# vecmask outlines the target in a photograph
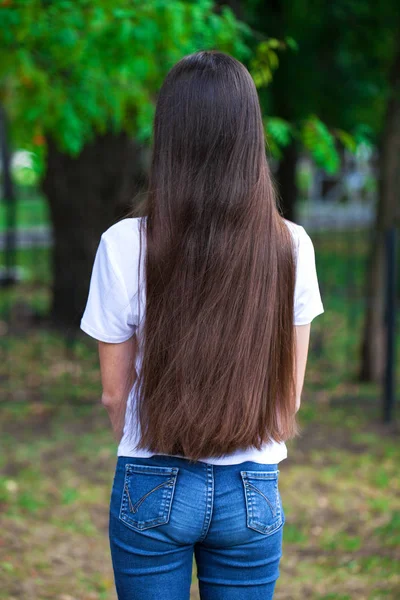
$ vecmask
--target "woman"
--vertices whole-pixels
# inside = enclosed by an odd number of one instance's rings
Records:
[[[87,305],[80,325],[84,331],[98,340],[104,403],[119,443],[110,504],[109,537],[117,593],[120,600],[181,600],[189,598],[194,553],[202,600],[271,599],[279,573],[284,517],[278,485],[278,463],[288,456],[285,441],[296,434],[295,415],[300,405],[312,318],[324,312],[317,279],[313,243],[304,229],[280,216],[267,161],[260,106],[252,77],[240,62],[221,52],[205,51],[186,56],[171,69],[161,89],[156,106],[152,160],[145,216],[124,218],[103,232],[95,259]]]

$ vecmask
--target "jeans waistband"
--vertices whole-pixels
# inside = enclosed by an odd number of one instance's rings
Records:
[[[118,456],[117,465],[124,468],[127,463],[133,463],[146,465],[173,466],[180,466],[192,470],[206,470],[212,468],[212,470],[227,470],[238,471],[242,470],[263,471],[274,471],[278,470],[278,464],[266,464],[253,461],[244,461],[240,463],[232,464],[215,464],[202,461],[191,461],[187,458],[167,455],[155,454],[150,457]]]

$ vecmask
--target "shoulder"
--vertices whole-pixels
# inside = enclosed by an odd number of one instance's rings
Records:
[[[102,235],[101,238],[106,244],[112,248],[116,249],[120,248],[128,250],[139,243],[140,227],[140,223],[143,217],[130,217],[122,219],[105,230]]]
[[[130,217],[122,219],[105,230],[101,236],[101,242],[107,247],[107,252],[115,258],[118,262],[128,266],[136,263],[138,258],[142,239],[142,243],[146,244],[146,236],[141,234],[142,225],[146,224],[146,217]]]
[[[310,237],[304,228],[304,227],[287,219],[283,218],[283,222],[285,223],[292,235],[294,242],[295,250],[298,252],[300,245],[306,244],[312,242]]]
[[[305,234],[307,235],[305,230],[304,227],[296,223],[285,218],[282,218],[283,221],[291,232],[294,237],[298,239],[299,238]]]
[[[136,279],[133,275],[139,267],[139,263],[143,264],[144,252],[141,253],[141,224],[146,225],[145,217],[131,217],[125,218],[110,226],[101,236],[101,242],[105,247],[106,252],[110,262],[113,266],[114,271],[119,273],[119,275],[124,280],[129,292],[133,292]],[[142,242],[146,244],[146,236],[142,234]]]

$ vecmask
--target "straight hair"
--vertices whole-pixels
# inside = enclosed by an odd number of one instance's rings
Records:
[[[143,333],[139,342],[143,358],[137,378],[136,419],[140,426],[140,440],[136,447],[158,453],[183,456],[192,461],[208,457],[218,457],[252,446],[258,449],[270,441],[285,441],[297,433],[296,416],[294,305],[295,269],[293,238],[282,215],[266,156],[266,144],[258,96],[252,77],[243,64],[231,56],[217,51],[200,51],[184,57],[169,72],[159,92],[154,121],[151,165],[144,211],[146,216],[140,220],[140,246],[146,245],[144,268],[146,297]]]

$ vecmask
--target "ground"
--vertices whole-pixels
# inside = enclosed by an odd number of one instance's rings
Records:
[[[116,457],[116,448],[106,412],[100,403],[97,357],[91,341],[81,338],[69,345],[54,332],[33,329],[23,334],[13,334],[0,347],[0,388],[2,393],[0,467],[0,600],[116,600],[108,542],[108,506]],[[321,362],[312,360],[309,365],[300,416],[302,435],[289,445],[289,458],[280,464],[280,486],[286,517],[281,575],[277,585],[275,599],[280,600],[307,598],[318,600],[371,600],[400,598],[400,452],[397,427],[380,425],[379,389],[346,381],[321,390],[319,385]],[[192,599],[198,598],[195,564],[193,564]]]
[[[61,335],[40,319],[48,313],[50,298],[50,255],[47,248],[19,249],[17,257],[25,282],[0,294],[0,600],[116,600],[108,540],[108,506],[117,451],[106,412],[100,403],[100,382],[95,342],[83,335],[76,337],[71,330]],[[350,235],[334,231],[314,236],[318,271],[325,311],[312,323],[310,351],[300,413],[302,435],[288,444],[289,458],[280,464],[280,487],[286,518],[281,575],[276,588],[276,600],[400,600],[400,451],[398,427],[381,425],[382,390],[378,385],[357,383],[359,348],[365,304],[364,287],[368,238],[362,230]],[[193,565],[192,600],[198,598],[195,564]],[[400,390],[400,371],[397,360],[397,390]],[[400,344],[397,338],[397,357]]]

